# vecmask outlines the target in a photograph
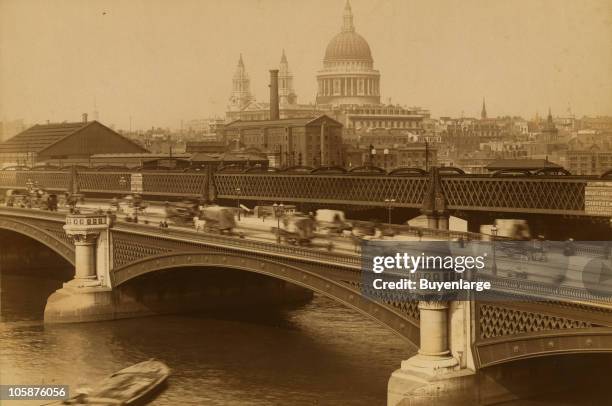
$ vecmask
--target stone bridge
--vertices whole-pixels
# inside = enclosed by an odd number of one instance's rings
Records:
[[[488,275],[484,278],[492,283],[494,289],[512,295],[520,291],[539,300],[421,302],[401,300],[389,293],[375,300],[363,294],[360,256],[228,236],[199,233],[185,229],[161,229],[146,225],[116,222],[106,215],[86,214],[71,215],[16,208],[0,208],[0,228],[25,235],[44,244],[75,266],[75,277],[49,298],[45,312],[45,322],[53,323],[102,320],[138,316],[133,307],[125,310],[114,292],[128,281],[146,274],[192,266],[204,272],[210,269],[234,269],[263,275],[317,292],[359,312],[405,339],[408,345],[418,350],[418,354],[402,363],[402,368],[394,373],[389,383],[389,404],[395,405],[419,388],[425,391],[424,399],[429,399],[432,382],[450,375],[448,391],[464,386],[455,381],[489,368],[527,359],[562,355],[612,352],[612,299],[608,297],[591,297],[571,288],[561,288],[540,283],[524,283],[519,280]],[[462,396],[473,396],[462,392]]]

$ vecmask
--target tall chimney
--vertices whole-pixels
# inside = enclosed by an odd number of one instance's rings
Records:
[[[88,121],[88,115],[87,113],[83,113],[82,116],[82,121],[83,123],[87,123]]]
[[[279,70],[270,70],[270,120],[279,120],[280,117],[279,112],[279,101],[278,80],[278,76]]]

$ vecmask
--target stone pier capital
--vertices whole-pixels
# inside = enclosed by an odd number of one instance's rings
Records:
[[[449,305],[447,301],[435,300],[422,300],[418,302],[418,306],[419,310],[445,310],[449,308]]]

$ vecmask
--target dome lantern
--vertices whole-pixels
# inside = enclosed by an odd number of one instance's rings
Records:
[[[354,31],[353,18],[351,7],[349,1],[347,0],[343,16],[343,24],[342,31],[345,32],[350,31]]]

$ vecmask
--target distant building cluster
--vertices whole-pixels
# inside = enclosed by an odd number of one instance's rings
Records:
[[[470,173],[488,173],[496,168],[511,169],[562,167],[577,175],[596,175],[612,169],[612,117],[575,117],[568,108],[567,114],[555,117],[550,110],[545,118],[492,117],[483,98],[479,117],[432,117],[427,109],[382,102],[380,79],[369,44],[356,30],[351,5],[346,2],[339,33],[332,38],[325,49],[322,66],[316,74],[317,92],[312,103],[299,103],[287,54],[282,50],[278,69],[271,70],[270,101],[257,101],[251,90],[251,83],[244,59],[240,56],[231,81],[232,85],[225,117],[200,118],[181,122],[180,131],[154,127],[144,131],[118,132],[97,122],[39,124],[27,129],[22,120],[1,122],[0,128],[0,166],[31,165],[47,161],[62,162],[71,159],[116,162],[120,154],[130,154],[131,163],[161,158],[190,159],[197,156],[210,162],[245,162],[245,168],[254,164],[283,168],[297,166],[343,166],[349,168],[368,166],[379,167],[389,171],[402,167],[428,169],[433,166],[456,166]]]

